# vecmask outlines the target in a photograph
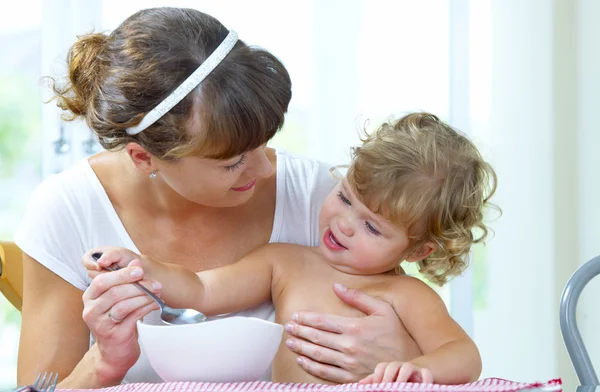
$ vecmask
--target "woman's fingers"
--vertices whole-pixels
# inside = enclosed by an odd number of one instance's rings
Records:
[[[101,274],[107,272],[105,271],[96,271],[88,270],[87,273],[88,277],[93,280],[95,277]]]
[[[298,312],[297,322],[290,322],[286,324],[286,330],[293,336],[289,339],[294,343],[288,347],[295,353],[306,356],[315,361],[321,362],[339,367],[354,374],[357,380],[371,373],[377,361],[372,366],[368,366],[364,361],[361,349],[360,342],[354,335],[360,333],[360,324],[361,318],[343,317],[306,312]],[[341,331],[343,333],[330,332],[328,330]]]
[[[345,331],[343,327],[347,324],[348,317],[337,316],[314,312],[300,311],[293,314],[292,318],[295,323],[325,331],[341,334]]]
[[[125,319],[136,310],[149,304],[158,310],[158,305],[148,296],[136,287],[131,285],[115,286],[99,297],[94,299],[84,298],[84,304],[83,319],[93,330],[92,325],[105,325],[107,320],[116,321]],[[152,282],[142,282],[144,286],[152,290]]]
[[[308,326],[292,322],[286,323],[286,331],[293,336],[287,340],[294,343],[287,346],[295,353],[306,356],[316,361],[337,366],[355,374],[357,380],[371,372],[373,368],[364,365],[361,361],[357,340],[350,334],[340,334],[317,329],[319,327],[329,327],[336,330],[343,330],[356,331],[359,327],[353,322],[359,319],[325,315],[319,315],[315,313],[304,312],[304,318],[300,315],[297,321],[317,326],[316,327]]]
[[[293,331],[294,337],[286,339],[286,346],[292,351],[296,353],[309,358],[314,361],[335,366],[354,374],[353,379],[357,380],[369,373],[371,370],[364,367],[360,362],[356,356],[346,354],[353,350],[351,345],[346,337],[338,334],[322,331],[293,323],[288,323],[285,328],[288,332]],[[294,338],[299,337],[299,339]]]
[[[90,285],[83,294],[84,309],[83,316],[84,320],[92,330],[92,325],[105,324],[106,319],[111,319],[111,321],[122,320],[137,309],[153,302],[153,300],[137,287],[129,283],[133,282],[139,279],[138,274],[143,272],[141,268],[134,263],[131,266],[118,271],[104,273],[93,279]],[[138,282],[151,291],[159,295],[161,286],[158,282],[142,280]],[[112,309],[111,314],[107,313]]]
[[[342,352],[344,348],[339,334],[330,332],[326,329],[303,325],[293,322],[288,322],[285,326],[286,331],[295,337],[303,339],[314,344],[327,347]]]
[[[152,309],[159,309],[159,307],[154,300],[153,300],[148,296],[144,294],[138,296],[132,297],[118,302],[108,309],[110,317],[114,320],[122,321],[124,320],[139,309],[144,307],[147,305],[154,305]]]
[[[133,266],[124,268],[120,270],[108,273],[104,273],[96,276],[84,294],[84,299],[95,299],[113,287],[123,285],[141,280],[143,276],[143,269],[135,265]]]
[[[131,326],[136,329],[135,324],[145,316],[151,312],[159,309],[159,306],[153,301],[145,305],[136,309],[132,312],[127,315],[127,317],[121,322],[127,326]]]
[[[138,342],[136,323],[146,315],[154,310],[159,306],[141,290],[130,283],[137,282],[155,293],[160,294],[160,284],[156,282],[143,280],[144,271],[141,267],[141,263],[136,254],[126,250],[115,248],[103,247],[91,250],[83,256],[82,263],[93,280],[83,295],[84,308],[83,313],[83,318],[96,340],[96,347],[99,351],[101,357],[114,368],[129,369],[139,357],[140,350]],[[122,268],[113,272],[102,269],[115,263]],[[103,253],[98,263],[92,257],[92,253]]]
[[[297,362],[306,372],[316,377],[338,383],[349,383],[358,381],[357,377],[351,373],[343,369],[333,366],[313,361],[306,357],[298,357]]]
[[[336,295],[345,303],[361,311],[366,315],[379,314],[385,314],[389,307],[388,303],[380,299],[375,298],[355,289],[347,288],[340,284],[336,283],[333,288]]]
[[[341,353],[341,356],[333,355],[328,355],[329,360],[327,364],[334,365],[352,373],[358,380],[372,373],[378,364],[384,362],[391,362],[396,358],[417,354],[410,352],[412,348],[405,343],[411,338],[403,327],[392,306],[384,300],[369,296],[359,291],[335,285],[334,290],[337,295],[348,304],[362,311],[367,316],[357,317],[344,317],[312,312],[298,311],[292,317],[294,321],[289,322],[288,332],[299,341],[306,341],[306,345],[300,344],[292,351],[303,350],[302,354],[307,356],[316,361],[321,361],[325,348]],[[314,348],[309,345],[316,343],[320,347]]]
[[[298,339],[290,338],[286,340],[286,346],[292,351],[300,355],[305,356],[313,360],[321,363],[335,365],[337,366],[344,361],[344,355],[340,352],[305,341]]]

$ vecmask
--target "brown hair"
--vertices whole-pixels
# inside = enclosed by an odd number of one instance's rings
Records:
[[[181,84],[218,46],[228,34],[228,30],[215,18],[193,9],[169,8],[154,8],[140,11],[129,17],[111,34],[94,33],[80,36],[70,49],[68,55],[69,81],[61,87],[51,78],[57,106],[69,112],[64,118],[69,121],[81,117],[97,135],[102,146],[110,151],[122,148],[132,140],[160,159],[172,160],[191,155],[222,159],[230,158],[266,143],[282,127],[291,95],[291,84],[288,72],[280,61],[265,50],[248,46],[242,41],[238,41],[233,49],[219,65],[191,93],[153,125],[137,135],[131,136],[124,130],[139,123],[145,115]]]
[[[496,189],[496,174],[490,165],[484,161],[476,147],[468,138],[441,121],[434,115],[427,113],[412,113],[395,122],[384,123],[380,128],[363,139],[363,145],[353,149],[353,161],[347,175],[349,182],[354,186],[360,200],[373,211],[381,214],[393,222],[407,229],[413,250],[418,250],[425,242],[432,241],[438,248],[427,258],[418,262],[420,272],[429,280],[440,285],[444,284],[450,276],[460,274],[467,266],[466,256],[472,244],[483,241],[489,232],[483,221],[484,211]],[[474,236],[473,229],[478,229],[479,236]]]

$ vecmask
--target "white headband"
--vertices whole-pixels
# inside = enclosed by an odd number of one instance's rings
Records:
[[[180,85],[168,96],[145,116],[139,124],[126,130],[129,135],[135,135],[141,132],[158,120],[169,111],[195,88],[208,76],[233,48],[238,39],[237,33],[231,30],[228,35],[209,57]]]

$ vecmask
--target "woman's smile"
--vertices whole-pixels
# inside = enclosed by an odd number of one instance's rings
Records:
[[[243,192],[249,190],[255,186],[257,179],[255,179],[250,182],[240,187],[234,188],[230,188],[233,190],[239,192]]]

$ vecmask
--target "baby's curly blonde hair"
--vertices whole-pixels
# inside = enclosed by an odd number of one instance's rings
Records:
[[[482,242],[488,234],[488,229],[483,222],[484,211],[496,189],[497,176],[489,163],[484,161],[477,148],[467,137],[441,121],[435,115],[427,113],[412,113],[397,121],[384,123],[374,132],[365,136],[362,145],[353,149],[353,160],[347,175],[348,180],[354,187],[360,200],[374,212],[380,214],[407,230],[412,250],[417,250],[428,241],[436,244],[436,250],[427,258],[418,262],[420,272],[431,282],[442,285],[448,281],[449,277],[459,275],[467,266],[466,257],[472,244]]]

